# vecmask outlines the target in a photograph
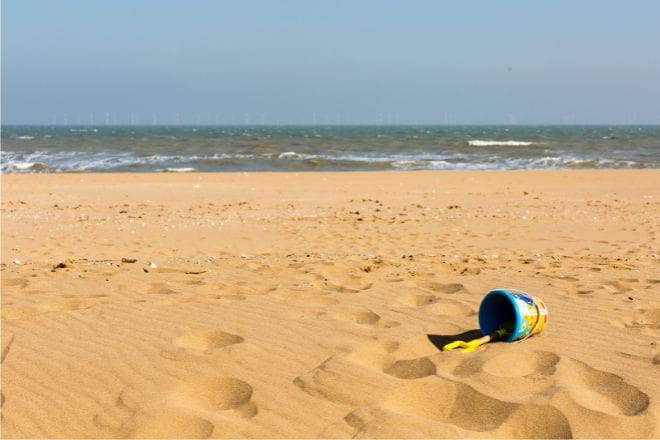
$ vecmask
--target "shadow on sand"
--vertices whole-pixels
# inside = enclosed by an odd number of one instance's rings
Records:
[[[459,340],[465,341],[466,342],[483,336],[479,329],[473,329],[458,334],[448,335],[437,335],[431,334],[427,335],[430,342],[437,348],[441,351],[446,344]]]

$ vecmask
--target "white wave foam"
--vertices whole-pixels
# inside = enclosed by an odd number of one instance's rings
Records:
[[[190,172],[250,168],[253,162],[260,169],[267,169],[271,166],[280,169],[275,163],[280,157],[296,162],[304,162],[310,160],[321,160],[322,166],[339,169],[348,168],[419,170],[426,169],[436,170],[487,169],[541,169],[628,168],[643,167],[643,163],[617,158],[599,158],[572,154],[541,157],[512,157],[506,154],[490,154],[483,150],[470,154],[459,153],[439,154],[416,152],[390,154],[375,152],[349,152],[345,151],[322,154],[311,154],[290,152],[253,154],[220,152],[209,155],[159,155],[139,156],[131,152],[106,151],[96,152],[69,151],[63,152],[36,151],[32,152],[0,151],[0,172],[5,173],[107,171],[131,171]],[[232,160],[242,161],[237,163]]]
[[[527,146],[536,144],[535,142],[523,141],[519,141],[509,140],[505,141],[485,140],[469,140],[467,145],[474,146]]]
[[[196,171],[196,169],[192,167],[182,167],[178,168],[166,168],[161,171],[168,172],[176,172],[174,173],[181,172],[191,172]]]
[[[14,170],[21,171],[44,170],[48,168],[47,164],[40,162],[16,162],[10,165]]]
[[[200,161],[211,160],[240,159],[251,159],[257,156],[249,154],[214,153],[213,155],[160,155],[138,156],[131,152],[83,152],[79,151],[57,152],[40,151],[30,152],[0,151],[0,172],[5,173],[23,173],[47,170],[55,172],[109,171],[142,168],[155,171],[186,172],[198,170],[191,166]],[[156,168],[159,164],[161,168]]]
[[[297,153],[292,151],[287,151],[289,152],[284,152],[279,154],[278,157],[278,159],[291,159],[298,158],[301,156]]]
[[[24,135],[25,136],[20,136],[16,137],[16,139],[23,140],[30,140],[34,139],[34,136],[30,136]]]
[[[12,167],[17,170],[27,170],[31,168],[36,162],[18,162],[13,164],[12,163]]]
[[[391,166],[397,168],[410,168],[418,166],[423,166],[429,163],[425,161],[401,160],[403,161],[398,161],[392,162]]]

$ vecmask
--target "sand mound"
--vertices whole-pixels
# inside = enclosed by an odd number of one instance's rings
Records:
[[[236,378],[218,377],[213,378],[198,378],[181,385],[174,390],[171,396],[172,400],[178,404],[187,408],[210,412],[214,412],[226,410],[238,410],[242,417],[253,417],[256,413],[256,406],[250,402],[253,390],[251,386],[245,382]]]
[[[433,375],[436,373],[436,365],[427,358],[417,358],[419,359],[405,360],[397,360],[390,366],[384,369],[384,372],[393,376],[403,379],[413,379],[425,377]]]
[[[131,438],[141,438],[148,439],[161,438],[165,439],[180,438],[205,439],[210,437],[213,433],[214,427],[213,423],[203,418],[190,415],[178,414],[165,414],[150,418],[144,422],[130,434]]]
[[[213,330],[209,331],[201,331],[189,333],[180,336],[173,341],[174,345],[184,348],[203,351],[208,350],[225,347],[226,346],[243,342],[243,338],[239,336],[228,333],[218,330]]]
[[[556,354],[549,352],[536,351],[532,352],[525,350],[513,350],[494,357],[485,362],[482,367],[484,371],[495,376],[508,377],[523,377],[533,375],[552,375],[555,371],[555,367],[560,359]]]

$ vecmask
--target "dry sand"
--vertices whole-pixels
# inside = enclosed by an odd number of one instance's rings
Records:
[[[660,261],[657,254],[660,235],[660,171],[564,171],[257,174],[126,174],[2,175],[2,436],[79,438],[166,437],[660,437]],[[438,348],[458,334],[476,332],[478,304],[485,293],[497,287],[516,287],[542,297],[550,309],[550,323],[544,334],[518,344],[492,343],[475,353],[443,352]]]

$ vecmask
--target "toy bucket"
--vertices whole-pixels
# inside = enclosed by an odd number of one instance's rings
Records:
[[[504,327],[512,331],[504,341],[508,342],[519,341],[540,333],[545,329],[548,319],[548,309],[542,300],[519,290],[506,288],[494,290],[488,293],[481,302],[479,309],[479,323],[482,334],[488,335]]]

